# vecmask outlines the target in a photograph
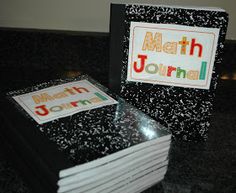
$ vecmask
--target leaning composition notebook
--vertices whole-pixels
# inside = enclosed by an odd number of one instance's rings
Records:
[[[1,110],[0,115],[2,126],[0,131],[6,142],[17,159],[21,160],[22,167],[27,168],[27,178],[30,173],[32,178],[45,179],[41,183],[43,189],[50,193],[57,192],[61,193],[66,192],[92,192],[99,190],[102,192],[118,192],[125,187],[133,192],[149,187],[164,178],[168,162],[168,152],[170,145],[170,135],[167,129],[154,120],[120,98],[86,75],[83,75],[75,79],[56,80],[40,84],[20,90],[9,92],[5,98],[1,98]],[[153,181],[147,181],[150,177]],[[146,183],[140,183],[146,180]],[[135,187],[134,184],[140,184]]]
[[[228,20],[228,15],[223,9],[216,8],[183,7],[131,4],[111,4],[110,32],[110,89],[118,93],[129,102],[144,112],[157,120],[172,131],[173,136],[178,139],[199,141],[207,138],[210,117],[212,110],[218,74],[217,73],[217,67],[222,63],[223,45],[225,38]]]

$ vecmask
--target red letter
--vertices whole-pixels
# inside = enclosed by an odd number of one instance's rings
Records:
[[[176,71],[176,68],[171,66],[168,66],[168,69],[167,76],[169,76],[170,78],[172,71]]]
[[[73,107],[77,107],[78,105],[76,104],[80,101],[73,101],[75,102],[70,102],[70,103]]]
[[[35,111],[36,114],[41,116],[45,116],[49,114],[49,112],[46,107],[45,105],[41,105],[41,106],[34,107],[37,109],[41,109],[42,111],[43,112]]]
[[[74,87],[72,88],[78,92],[78,93],[89,92],[86,88],[82,87]]]
[[[195,43],[196,39],[194,37],[191,42],[190,55],[193,55],[194,53],[194,49],[196,45],[199,49],[198,56],[199,57],[203,56],[202,55],[202,49],[203,49],[201,44],[197,43]]]
[[[141,65],[139,69],[137,67],[137,62],[134,62],[134,70],[138,73],[142,72],[144,70],[145,62],[146,58],[147,60],[147,56],[145,55],[138,55],[138,58],[141,59]]]

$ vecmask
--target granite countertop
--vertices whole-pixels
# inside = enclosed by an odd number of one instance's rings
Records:
[[[172,142],[169,158],[169,165],[167,173],[163,181],[145,191],[146,193],[233,193],[236,189],[235,179],[236,173],[236,105],[236,67],[235,63],[236,59],[236,41],[227,41],[225,52],[224,61],[220,69],[221,73],[217,90],[208,141],[199,143],[193,143],[177,141]],[[78,75],[82,71],[88,74],[106,86],[108,86],[108,63],[109,41],[109,35],[100,33],[88,33],[47,31],[27,30],[5,29],[0,29],[0,75],[1,93],[17,88],[52,79],[63,77],[70,77]],[[15,169],[8,157],[4,154],[4,148],[0,147],[0,193],[33,193],[26,181],[22,178],[21,174]]]

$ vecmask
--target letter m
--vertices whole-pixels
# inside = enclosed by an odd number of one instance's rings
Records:
[[[155,35],[154,37],[152,32],[146,32],[145,38],[143,42],[142,50],[145,51],[145,50],[152,51],[161,52],[162,50],[162,34],[160,33],[155,33]]]
[[[55,99],[46,93],[43,93],[39,95],[33,95],[32,98],[36,104],[42,103],[45,102],[52,100],[53,100]]]

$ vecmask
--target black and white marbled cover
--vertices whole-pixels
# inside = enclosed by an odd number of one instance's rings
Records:
[[[206,140],[209,126],[211,113],[213,109],[213,99],[214,99],[218,76],[217,71],[217,66],[221,65],[224,43],[228,21],[228,14],[223,11],[201,10],[201,9],[173,7],[142,5],[136,5],[126,4],[125,7],[124,23],[118,24],[116,25],[124,25],[123,51],[123,55],[121,67],[121,96],[129,102],[147,114],[154,118],[162,124],[170,129],[175,138],[190,141],[199,141]],[[144,83],[132,82],[127,81],[127,69],[129,49],[130,25],[131,21],[152,23],[175,24],[190,26],[195,26],[213,28],[220,28],[220,32],[212,77],[210,88],[209,90],[198,89],[169,86],[156,85]]]
[[[26,121],[31,123],[33,129],[40,130],[43,136],[44,136],[57,145],[59,151],[64,152],[69,159],[76,165],[85,163],[105,156],[140,143],[162,137],[170,134],[167,129],[145,114],[136,108],[132,106],[116,95],[112,94],[109,90],[98,83],[86,75],[81,75],[80,77],[69,79],[64,79],[54,80],[16,91],[12,91],[7,94],[8,98],[25,118],[22,122]],[[39,124],[17,103],[13,100],[13,96],[19,95],[62,84],[74,81],[85,80],[85,79],[119,102],[117,104],[109,105],[94,109],[88,110],[66,117],[57,119],[43,124]],[[16,127],[22,123],[14,123]]]

